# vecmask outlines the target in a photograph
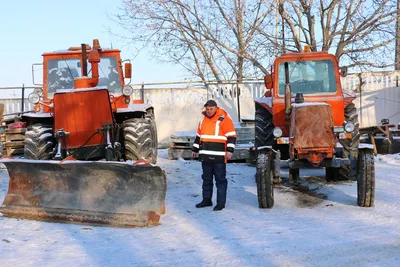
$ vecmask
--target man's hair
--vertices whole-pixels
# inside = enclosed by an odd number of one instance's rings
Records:
[[[217,103],[213,100],[212,101],[211,99],[207,101],[204,105],[204,107],[213,107],[211,106],[217,107]]]

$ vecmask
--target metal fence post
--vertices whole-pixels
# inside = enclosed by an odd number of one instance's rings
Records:
[[[360,73],[358,74],[359,82],[359,93],[360,109],[359,107],[360,115],[360,125],[362,128],[363,124],[363,119],[362,110],[363,112],[362,105],[362,89],[364,81],[363,81],[362,77],[362,73]]]
[[[22,91],[21,106],[21,112],[24,112],[24,98],[25,90],[24,83],[22,87]]]
[[[141,100],[145,101],[144,100],[144,83],[142,83],[141,90]]]
[[[237,95],[236,93],[237,99],[238,115],[238,122],[242,121],[241,120],[240,107],[240,102],[239,98],[240,94],[240,90],[238,82],[236,83]]]

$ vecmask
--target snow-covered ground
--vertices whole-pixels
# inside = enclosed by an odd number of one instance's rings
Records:
[[[361,208],[356,205],[356,182],[324,183],[324,170],[311,170],[301,171],[302,185],[299,189],[281,186],[275,190],[275,208],[268,210],[258,209],[254,178],[255,168],[242,163],[230,163],[227,168],[228,186],[227,208],[219,212],[213,212],[211,207],[198,210],[193,206],[201,200],[201,168],[199,162],[179,160],[173,161],[167,159],[167,150],[160,150],[158,164],[166,170],[168,182],[166,207],[168,212],[162,216],[160,226],[145,228],[118,228],[73,224],[41,222],[0,217],[0,266],[209,266],[400,266],[400,154],[376,157],[376,199],[374,208]],[[0,170],[0,201],[4,199],[8,184],[7,171]],[[282,169],[283,176],[288,177],[287,169]]]

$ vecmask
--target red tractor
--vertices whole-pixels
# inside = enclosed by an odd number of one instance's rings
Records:
[[[43,53],[43,90],[37,90],[29,95],[29,99],[34,105],[34,112],[24,113],[22,119],[28,125],[25,137],[25,160],[3,159],[10,176],[9,190],[0,210],[5,216],[24,218],[99,223],[127,226],[141,226],[158,224],[160,216],[165,212],[166,182],[165,174],[160,167],[153,166],[157,159],[157,135],[153,107],[141,101],[132,100],[133,87],[125,85],[124,78],[131,78],[131,63],[125,63],[124,73],[119,49],[103,49],[95,39],[92,47],[85,44],[60,51]]]
[[[299,168],[318,168],[325,167],[327,181],[344,180],[352,180],[357,181],[358,195],[358,205],[364,207],[370,207],[374,205],[375,189],[375,173],[374,166],[373,145],[367,144],[360,144],[359,124],[355,106],[352,102],[356,97],[342,92],[340,77],[346,75],[347,69],[338,67],[338,62],[335,56],[324,52],[312,52],[306,47],[304,52],[296,53],[287,53],[275,59],[271,75],[265,76],[265,84],[268,90],[262,98],[255,100],[255,116],[256,124],[255,145],[257,157],[256,170],[256,177],[259,208],[272,208],[274,204],[273,184],[280,179],[280,159],[287,161],[290,169],[289,174],[289,180],[292,184],[299,179]]]
[[[152,163],[156,163],[157,157],[157,134],[153,107],[142,100],[131,100],[133,90],[130,85],[125,85],[124,78],[131,78],[131,63],[125,63],[125,77],[123,70],[119,49],[101,49],[99,42],[95,40],[92,47],[85,45],[43,54],[43,90],[37,90],[29,95],[29,101],[35,104],[33,113],[24,113],[22,119],[27,122],[28,130],[26,134],[24,153],[26,159],[56,159],[60,160],[68,156],[81,160],[106,158],[108,160],[135,160],[144,159]],[[106,142],[107,146],[102,145]]]

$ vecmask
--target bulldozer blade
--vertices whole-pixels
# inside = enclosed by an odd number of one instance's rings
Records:
[[[159,225],[160,215],[165,213],[166,183],[166,175],[160,167],[149,165],[134,165],[123,162],[112,162],[102,161],[98,162],[76,161],[41,161],[6,159],[1,159],[0,162],[6,166],[10,177],[8,191],[0,210],[4,216],[27,219],[86,223],[97,224],[106,224],[116,226],[135,227]]]

